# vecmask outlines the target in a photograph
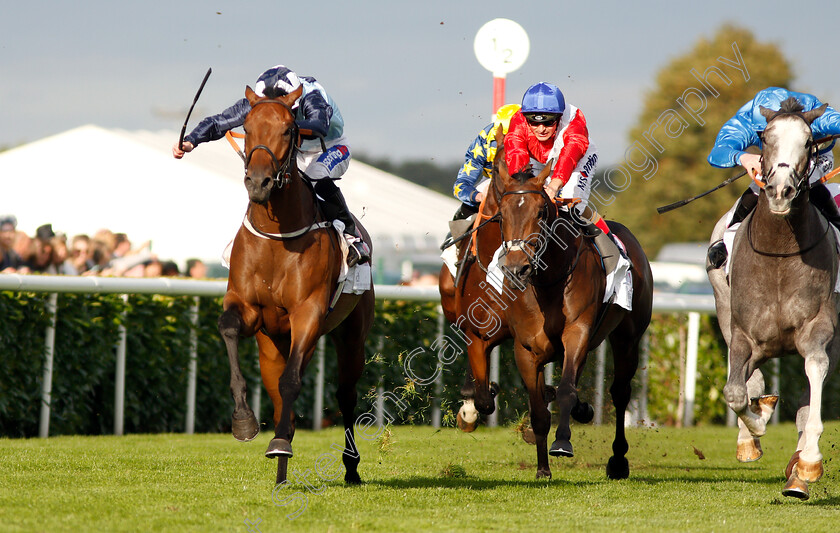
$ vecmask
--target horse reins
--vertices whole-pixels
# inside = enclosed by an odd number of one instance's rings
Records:
[[[816,162],[819,156],[818,145],[826,139],[821,139],[819,143],[811,137],[808,142],[809,155],[808,160],[808,167],[805,173],[800,173],[796,168],[792,168],[793,176],[797,180],[795,199],[803,192],[811,188],[810,178],[816,168]],[[755,216],[751,216],[747,224],[747,233],[748,241],[753,252],[763,256],[779,258],[789,258],[805,254],[821,243],[831,228],[831,223],[826,219],[826,228],[822,235],[811,244],[794,252],[784,253],[769,252],[758,250],[755,246],[752,234],[752,223]],[[756,176],[751,176],[755,183],[763,190],[768,180],[780,165],[776,165],[766,176],[762,176],[763,180],[759,180]],[[840,172],[840,167],[820,178],[821,184]],[[758,136],[764,145],[763,132]],[[793,114],[803,119],[801,115]],[[809,129],[811,125],[806,123]],[[761,161],[763,162],[763,155]]]
[[[292,166],[298,147],[294,141],[285,155],[284,161],[280,163],[276,156],[268,146],[260,144],[251,149],[247,156],[243,157],[246,170],[254,153],[258,150],[265,150],[272,159],[272,168],[277,170],[274,175],[274,187],[281,189],[291,183]],[[297,238],[313,230],[332,227],[332,221],[317,222],[317,202],[314,191],[312,191],[313,205],[315,215],[311,224],[302,228],[290,232],[272,233],[264,232],[255,226],[250,218],[251,210],[249,205],[243,223],[248,230],[264,238],[274,240],[285,240]],[[294,117],[294,113],[288,105],[278,99],[266,99],[255,102],[252,107],[262,104],[269,103],[281,105]],[[297,124],[293,119],[292,124],[291,138],[297,139],[299,131]],[[233,144],[232,138],[227,139]]]

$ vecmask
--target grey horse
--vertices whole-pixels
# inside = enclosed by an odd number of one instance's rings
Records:
[[[764,435],[777,398],[772,396],[749,402],[763,393],[764,383],[759,367],[769,359],[795,353],[802,355],[809,386],[802,396],[796,418],[799,441],[785,473],[787,481],[782,494],[803,499],[809,498],[808,483],[817,481],[823,473],[819,441],[823,428],[821,417],[822,389],[827,375],[835,368],[840,352],[838,321],[838,297],[834,290],[837,279],[838,259],[836,243],[830,225],[808,200],[808,181],[816,154],[810,124],[824,112],[825,106],[807,112],[792,98],[784,102],[778,112],[760,108],[768,123],[763,135],[761,191],[757,207],[742,223],[736,234],[730,257],[729,275],[722,269],[707,268],[715,294],[719,323],[729,348],[729,377],[724,388],[725,401],[739,417],[738,460],[753,461],[761,457],[759,438]],[[728,215],[715,226],[712,243],[722,238]]]

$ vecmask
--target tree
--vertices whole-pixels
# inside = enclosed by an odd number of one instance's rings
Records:
[[[776,45],[759,42],[750,31],[728,25],[721,28],[711,40],[701,39],[690,52],[671,61],[657,74],[657,87],[646,95],[644,107],[637,124],[629,133],[630,146],[626,152],[624,162],[595,178],[593,202],[606,217],[623,222],[637,236],[650,257],[654,257],[663,243],[708,240],[715,223],[733,204],[748,185],[748,177],[679,209],[660,215],[655,208],[704,192],[741,171],[741,167],[723,170],[708,165],[707,158],[720,127],[760,90],[770,86],[788,87],[792,79],[791,66]]]

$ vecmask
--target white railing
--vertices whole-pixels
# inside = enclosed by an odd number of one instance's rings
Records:
[[[47,305],[50,320],[45,335],[45,359],[42,386],[42,400],[39,437],[48,437],[53,373],[54,343],[58,293],[157,294],[175,296],[191,296],[195,298],[190,318],[195,326],[198,315],[199,297],[219,297],[225,294],[228,282],[166,278],[125,278],[0,274],[0,290],[20,292],[40,292],[51,293]],[[689,313],[686,381],[684,388],[685,409],[684,425],[692,425],[695,387],[700,314],[715,314],[714,300],[711,295],[690,295],[663,293],[654,293],[654,313]],[[124,326],[120,326],[115,375],[115,409],[114,432],[117,436],[123,434],[125,380],[126,334]],[[438,287],[420,287],[375,285],[376,298],[380,300],[439,301]],[[197,341],[194,327],[191,333],[188,373],[186,433],[193,433],[194,425],[197,372]],[[647,394],[646,379],[646,350],[640,363],[642,384],[641,397],[644,403]],[[323,383],[323,343],[318,350],[318,383]],[[603,380],[596,381],[595,405],[603,404]],[[432,417],[438,426],[441,420],[437,402]],[[640,408],[640,418],[647,419],[646,404]],[[491,360],[498,369],[498,351]],[[598,358],[599,366],[603,364],[603,353],[599,350]],[[315,422],[320,421],[320,413],[315,413]],[[442,336],[443,320],[438,324]],[[319,403],[316,399],[316,411]]]

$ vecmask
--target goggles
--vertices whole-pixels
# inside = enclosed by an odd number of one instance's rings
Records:
[[[529,125],[534,126],[542,125],[543,126],[550,126],[555,124],[559,119],[561,115],[551,114],[529,114],[524,116]]]

